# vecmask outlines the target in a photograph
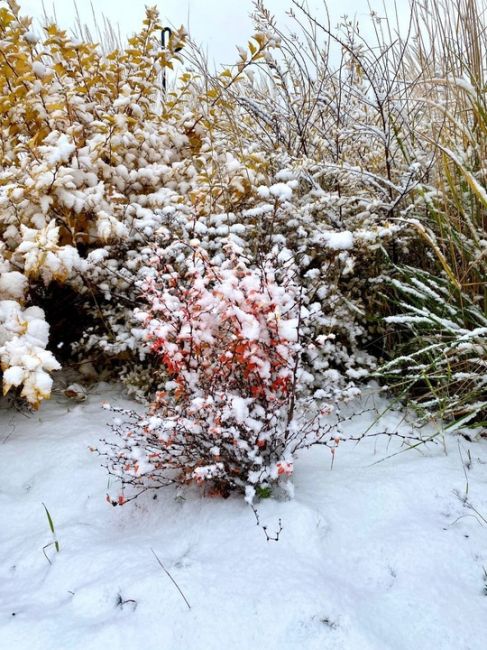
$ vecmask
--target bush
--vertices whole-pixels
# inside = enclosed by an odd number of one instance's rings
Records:
[[[129,238],[130,227],[140,214],[144,203],[155,205],[154,195],[160,188],[164,164],[177,158],[186,141],[174,127],[158,128],[162,118],[157,110],[161,71],[174,59],[183,35],[177,32],[169,48],[162,52],[158,40],[160,27],[156,10],[148,9],[142,31],[132,38],[124,50],[116,50],[106,55],[95,45],[70,38],[54,24],[45,26],[43,38],[31,29],[31,19],[20,16],[18,4],[12,0],[0,9],[0,35],[4,63],[0,70],[0,264],[1,272],[0,299],[4,311],[11,311],[8,301],[15,300],[19,312],[39,294],[38,287],[58,283],[91,298],[101,290],[90,281],[90,270],[106,257],[105,245]],[[4,390],[24,384],[23,396],[33,405],[49,395],[51,382],[42,375],[9,370],[15,362],[4,343],[1,348]],[[59,367],[46,352],[38,366],[49,371]],[[37,347],[47,345],[48,326],[43,325],[41,341],[36,342]],[[63,318],[61,300],[57,312],[48,310],[57,321]],[[37,308],[36,321],[43,320],[43,312]],[[2,316],[3,328],[11,328]],[[41,383],[35,386],[35,376]]]
[[[239,251],[232,252],[221,266],[215,265],[201,249],[195,248],[187,259],[184,273],[177,272],[167,260],[164,249],[157,250],[142,288],[148,308],[137,313],[145,337],[161,364],[160,373],[165,379],[164,389],[157,394],[147,414],[139,415],[132,411],[123,411],[124,418],[114,423],[117,443],[109,445],[106,453],[109,471],[122,481],[121,503],[147,489],[175,483],[183,484],[194,483],[207,486],[210,493],[227,496],[233,491],[243,492],[249,502],[278,481],[293,474],[293,455],[297,450],[323,440],[330,431],[320,420],[320,414],[330,414],[330,407],[318,408],[316,400],[314,417],[310,417],[309,404],[305,420],[297,414],[296,395],[300,374],[303,322],[309,312],[301,305],[301,292],[291,254],[284,249],[277,257],[264,259],[259,267],[251,268]]]

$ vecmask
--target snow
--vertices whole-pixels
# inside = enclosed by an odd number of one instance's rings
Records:
[[[464,438],[445,435],[445,448],[439,444],[392,456],[398,449],[395,439],[371,438],[357,445],[339,443],[332,470],[330,450],[315,448],[299,458],[294,469],[295,495],[293,500],[265,499],[257,506],[260,519],[272,536],[283,522],[278,542],[267,542],[244,498],[203,498],[195,487],[178,493],[168,488],[116,509],[106,503],[107,477],[98,456],[88,450],[110,431],[102,425],[113,417],[101,404],[129,405],[116,388],[100,385],[82,404],[69,401],[59,393],[36,414],[26,415],[3,407],[0,411],[1,530],[0,541],[0,647],[21,650],[104,650],[108,649],[181,650],[197,647],[207,650],[330,650],[484,650],[487,613],[484,569],[487,565],[486,525],[481,518],[487,515],[487,442],[468,443]],[[378,424],[375,411],[363,413],[347,423],[347,433],[399,428],[404,414],[390,410]],[[51,544],[51,536],[43,502],[53,519],[60,552]],[[191,610],[155,558],[151,548],[175,580],[190,604]],[[468,478],[468,497],[480,516],[462,503]],[[378,400],[379,411],[392,406]],[[362,406],[370,406],[375,397],[369,396]],[[463,466],[471,453],[470,469]]]
[[[298,341],[298,318],[294,319],[289,319],[285,320],[280,318],[278,325],[278,329],[280,337],[286,340],[291,341]]]
[[[41,40],[39,35],[33,31],[29,30],[23,34],[23,36],[27,42],[28,42],[33,45],[37,44],[40,40]]]
[[[48,71],[46,67],[39,61],[34,61],[32,64],[32,69],[36,76],[43,78],[48,74]]]
[[[245,312],[237,306],[233,306],[233,311],[240,323],[241,327],[242,336],[249,340],[258,340],[260,335],[260,326],[258,320],[251,314]]]
[[[4,383],[10,385],[14,386],[18,386],[24,381],[25,372],[23,368],[19,366],[11,366],[5,370],[4,375]]]
[[[257,189],[257,193],[260,198],[265,199],[269,198],[270,194],[269,188],[265,186],[259,186]]]
[[[292,197],[292,188],[288,184],[280,182],[273,185],[269,188],[270,194],[281,201],[290,201]]]
[[[90,252],[87,257],[88,264],[92,265],[97,265],[104,261],[109,255],[108,251],[104,248],[99,248]]]
[[[76,147],[69,139],[67,135],[54,132],[44,140],[49,146],[39,146],[40,151],[46,154],[49,164],[54,165],[61,162],[68,162],[76,149]]]
[[[334,232],[325,232],[320,235],[324,240],[327,247],[336,250],[347,250],[353,248],[354,241],[353,239],[353,235],[350,231]]]
[[[10,271],[8,272],[2,272],[0,276],[0,299],[23,299],[27,290],[27,286],[28,282],[26,276],[16,271]]]
[[[474,86],[472,84],[467,78],[454,78],[452,81],[455,85],[464,90],[470,94],[475,97],[477,96],[478,92]]]
[[[235,419],[238,423],[244,423],[249,416],[249,410],[247,405],[247,401],[243,398],[238,396],[233,396],[231,401],[232,403],[232,408]]]

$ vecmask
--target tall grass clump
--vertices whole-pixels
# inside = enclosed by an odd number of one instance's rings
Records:
[[[416,219],[411,222],[426,244],[424,256],[413,265],[401,268],[390,284],[396,292],[398,314],[387,317],[388,323],[403,330],[405,336],[391,352],[393,358],[382,369],[383,376],[395,390],[403,391],[424,414],[435,412],[448,419],[476,422],[485,425],[487,404],[486,394],[487,348],[487,194],[486,189],[487,129],[486,78],[487,59],[486,4],[473,0],[428,4],[414,3],[412,15],[415,27],[415,35],[408,50],[407,63],[413,75],[422,76],[413,99],[423,106],[431,130],[423,135],[425,148],[429,146],[436,156],[428,177],[418,190]]]

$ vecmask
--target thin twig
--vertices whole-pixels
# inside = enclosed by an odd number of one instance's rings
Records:
[[[257,526],[261,527],[266,537],[266,541],[279,541],[280,535],[283,529],[282,522],[281,518],[278,519],[278,529],[273,536],[268,534],[266,525],[261,524],[259,515],[256,507],[252,505],[251,507],[255,517]]]
[[[151,547],[151,551],[156,559],[159,565],[166,574],[168,576],[179,592],[184,600],[189,610],[191,610],[191,606],[183,592],[175,580],[170,573],[166,568],[160,559],[152,548]]]

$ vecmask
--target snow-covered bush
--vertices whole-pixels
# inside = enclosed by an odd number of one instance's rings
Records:
[[[106,278],[97,285],[89,273],[107,257],[106,245],[121,240],[136,239],[137,219],[163,201],[169,165],[181,157],[179,151],[190,145],[183,132],[161,116],[158,106],[161,70],[170,65],[184,36],[177,31],[165,51],[160,50],[158,14],[154,9],[147,9],[143,30],[131,39],[125,49],[105,54],[96,45],[71,38],[54,24],[46,25],[43,37],[33,31],[31,20],[20,15],[17,3],[12,0],[0,10],[0,35],[3,61],[0,71],[0,262],[2,273],[0,296],[25,302],[38,300],[39,287],[64,286],[86,297],[86,303],[77,320],[83,328],[87,304],[97,304],[96,295],[107,289]],[[23,396],[32,404],[49,395],[50,381],[43,380],[37,389],[32,387],[32,376],[20,372],[21,363],[11,341],[1,355],[5,387],[24,385]],[[58,294],[58,306],[47,305],[51,320],[63,321],[63,303]],[[45,357],[42,361],[43,370],[50,371],[59,366]],[[48,328],[45,323],[39,346],[46,347]],[[41,310],[36,309],[35,323],[42,319]],[[115,272],[108,266],[105,277]],[[114,289],[117,283],[112,280],[109,284]]]
[[[346,23],[337,36],[331,34],[309,15],[309,29],[296,36],[285,36],[260,2],[255,13],[256,26],[278,45],[265,51],[265,60],[259,63],[259,70],[265,69],[265,77],[253,68],[242,68],[240,83],[227,87],[225,78],[206,73],[205,82],[233,108],[205,117],[213,132],[213,142],[239,142],[239,152],[251,153],[245,164],[253,173],[256,168],[264,179],[246,195],[245,202],[227,207],[217,215],[218,201],[212,214],[198,216],[196,238],[214,240],[209,244],[215,253],[221,248],[221,234],[236,233],[247,255],[256,257],[274,246],[285,246],[292,251],[300,270],[304,304],[322,312],[313,322],[315,334],[327,337],[326,345],[318,351],[306,352],[302,361],[330,397],[352,394],[376,365],[372,353],[380,352],[383,327],[380,320],[379,282],[393,261],[406,257],[418,235],[408,224],[408,214],[414,206],[414,192],[430,166],[433,155],[416,144],[425,127],[419,120],[420,108],[407,100],[407,94],[415,91],[410,79],[396,73],[398,52],[395,48],[366,48],[352,24]],[[336,40],[338,52],[330,53],[330,42]],[[263,150],[270,165],[260,165]]]
[[[166,102],[166,113],[181,111],[188,144],[174,163],[167,164],[164,192],[158,192],[159,202],[142,206],[133,222],[129,238],[104,246],[105,257],[87,272],[92,284],[101,290],[92,309],[94,323],[78,345],[79,355],[122,361],[120,372],[133,392],[142,397],[157,388],[153,373],[148,373],[146,348],[137,337],[137,324],[133,318],[137,297],[136,288],[146,263],[146,244],[162,235],[185,242],[196,241],[215,260],[221,259],[225,242],[234,241],[253,264],[276,246],[291,249],[299,269],[303,304],[316,314],[309,337],[324,336],[325,345],[303,352],[302,365],[310,372],[301,390],[325,390],[330,400],[353,396],[375,365],[375,359],[365,349],[379,332],[378,319],[370,316],[377,291],[369,279],[380,275],[388,259],[383,249],[393,249],[398,254],[407,242],[402,221],[394,220],[421,170],[421,165],[399,164],[400,147],[387,126],[388,156],[398,158],[398,164],[387,170],[380,133],[381,106],[367,112],[370,90],[363,73],[357,78],[353,55],[344,61],[341,75],[332,75],[326,64],[316,70],[323,82],[317,86],[309,76],[305,88],[296,81],[303,73],[281,53],[278,33],[269,22],[258,22],[258,32],[236,66],[213,75],[204,67],[183,75]],[[333,117],[335,108],[323,106],[320,87],[334,87],[347,109],[338,120]],[[304,109],[307,127],[296,145],[300,117],[292,107],[303,95],[312,97]],[[261,79],[253,74],[260,67],[271,73],[271,87],[261,88]],[[289,80],[283,90],[283,68],[289,66]],[[342,140],[339,156],[330,144]],[[101,306],[103,321],[95,315]]]
[[[220,265],[213,264],[203,250],[194,247],[186,258],[184,273],[175,269],[164,249],[157,249],[143,287],[147,307],[136,314],[144,335],[160,364],[161,388],[145,415],[125,410],[112,426],[118,436],[105,453],[109,472],[122,481],[122,496],[114,504],[133,498],[144,490],[174,483],[205,485],[211,493],[227,496],[233,491],[243,492],[250,503],[258,493],[292,474],[294,452],[330,436],[330,427],[320,427],[320,414],[329,414],[331,409],[313,402],[314,412],[308,403],[305,419],[298,411],[297,387],[301,377],[302,322],[311,316],[301,302],[301,289],[296,280],[297,270],[288,251],[263,259],[259,267],[251,267],[240,251],[228,251],[228,258]]]
[[[298,158],[291,142],[295,125],[286,113],[289,107],[277,101],[283,112],[264,125],[250,98],[263,94],[252,80],[252,70],[277,64],[270,51],[280,51],[279,37],[269,24],[262,23],[235,68],[226,68],[216,75],[201,69],[183,70],[174,89],[161,97],[161,73],[177,56],[183,33],[175,34],[165,51],[160,50],[158,13],[148,10],[143,30],[123,48],[106,54],[94,44],[72,39],[54,25],[47,26],[43,37],[34,34],[29,20],[21,17],[15,2],[0,16],[0,29],[6,57],[12,65],[0,69],[3,92],[0,162],[0,232],[9,269],[24,276],[24,297],[45,307],[56,335],[64,317],[62,291],[49,289],[53,284],[81,297],[76,303],[79,314],[71,338],[51,341],[51,345],[61,344],[65,360],[76,354],[78,362],[90,362],[105,373],[114,367],[141,399],[157,389],[145,344],[140,340],[134,312],[150,243],[166,235],[187,243],[193,239],[217,261],[228,240],[236,242],[253,265],[277,245],[291,250],[300,270],[303,305],[316,314],[309,336],[327,338],[322,348],[304,351],[302,361],[309,372],[307,390],[325,389],[330,398],[354,395],[357,382],[374,367],[374,358],[362,351],[368,337],[364,282],[358,283],[353,270],[378,267],[378,250],[397,230],[396,224],[381,224],[384,211],[376,197],[369,199],[354,170],[347,170],[340,184],[317,164],[323,157],[325,139],[317,127],[301,141],[310,145],[308,158]],[[273,131],[275,123],[288,124],[289,132],[284,139]],[[294,88],[287,101],[298,98],[299,89]]]

